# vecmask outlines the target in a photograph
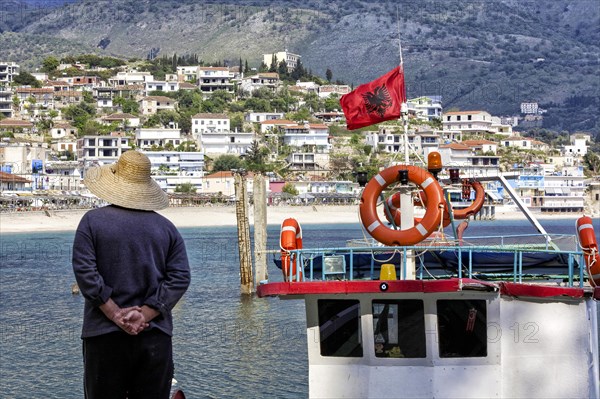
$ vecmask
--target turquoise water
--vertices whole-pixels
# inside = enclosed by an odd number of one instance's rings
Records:
[[[302,301],[271,298],[242,300],[239,294],[239,271],[235,227],[191,228],[180,230],[186,241],[192,269],[192,283],[187,293],[174,311],[175,326],[174,341],[176,377],[189,398],[261,397],[294,398],[307,396],[308,386],[304,306]],[[83,398],[80,333],[83,301],[81,295],[71,296],[71,286],[74,281],[70,263],[73,232],[0,235],[0,398]],[[358,226],[344,224],[320,227],[304,225],[304,247],[344,246],[347,239],[363,237]],[[471,222],[466,237],[488,234],[533,234],[535,230],[525,221],[504,220],[493,222]],[[542,225],[552,234],[574,234],[575,219],[542,220]],[[277,248],[279,226],[269,226],[269,248]],[[281,272],[269,263],[270,280],[281,280]],[[600,220],[594,219],[596,230],[600,233]]]

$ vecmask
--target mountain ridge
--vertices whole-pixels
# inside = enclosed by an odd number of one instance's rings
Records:
[[[302,55],[303,66],[322,76],[329,67],[333,72],[333,77],[355,85],[369,81],[393,68],[399,62],[398,25],[401,32],[408,96],[442,95],[445,108],[484,109],[498,115],[518,114],[521,101],[536,101],[549,110],[552,129],[599,131],[600,84],[598,80],[600,31],[598,2],[583,0],[558,0],[544,3],[520,0],[448,1],[398,2],[386,1],[246,1],[236,2],[224,0],[217,2],[167,1],[156,3],[146,0],[135,1],[81,0],[60,7],[44,10],[34,10],[19,21],[2,20],[0,44],[6,43],[5,34],[11,34],[31,40],[40,35],[57,40],[63,52],[70,48],[125,57],[145,57],[151,48],[159,48],[159,55],[186,54],[197,53],[204,61],[230,60],[233,65],[241,58],[249,60],[251,66],[259,66],[262,54],[287,49]],[[30,66],[43,55],[43,50],[38,48],[39,56],[29,58],[22,51],[12,59]],[[9,46],[11,56],[18,50]]]

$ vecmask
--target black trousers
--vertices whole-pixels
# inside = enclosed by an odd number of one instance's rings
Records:
[[[172,345],[171,337],[157,329],[141,332],[138,336],[131,336],[123,332],[116,332],[94,337],[83,339],[84,374],[85,399],[169,399],[173,372]]]

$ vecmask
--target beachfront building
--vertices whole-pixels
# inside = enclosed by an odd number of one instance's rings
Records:
[[[585,186],[584,181],[583,168],[579,167],[571,168],[562,172],[556,172],[550,175],[546,174],[541,166],[537,164],[533,164],[520,170],[519,176],[515,183],[515,187],[523,202],[531,209],[535,211],[542,212],[562,213],[565,212],[583,212],[585,207]]]
[[[48,190],[69,191],[74,191],[79,190],[81,182],[81,177],[79,171],[79,161],[47,161],[45,167],[45,174],[47,188]]]
[[[147,151],[149,150],[164,149],[174,149],[183,142],[181,131],[180,129],[154,128],[140,128],[136,130],[135,141],[137,148]]]
[[[235,179],[231,171],[219,171],[202,177],[202,194],[219,194],[232,200],[235,200]],[[246,177],[248,193],[253,194],[254,173],[249,171]],[[270,190],[270,183],[268,179],[266,179],[266,189],[268,193]]]
[[[162,151],[143,151],[146,156],[150,159],[153,178],[164,191],[171,193],[176,192],[181,185],[185,184],[189,184],[195,188],[197,192],[202,192],[202,177],[204,174],[204,152],[198,152]]]
[[[0,170],[0,194],[1,194],[7,191],[23,191],[27,190],[29,185],[32,182],[21,176],[6,172]]]
[[[45,170],[44,166],[49,152],[48,144],[44,142],[27,141],[15,139],[3,139],[0,143],[0,170],[15,175],[32,182],[32,189],[41,189],[43,186]]]

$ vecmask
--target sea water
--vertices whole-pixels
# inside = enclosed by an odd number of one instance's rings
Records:
[[[192,272],[192,281],[188,291],[174,310],[174,336],[175,376],[188,398],[263,397],[294,398],[308,396],[308,379],[304,302],[297,300],[280,300],[276,298],[242,298],[239,293],[239,266],[237,252],[237,232],[235,227],[204,227],[180,229],[187,246]],[[71,295],[71,287],[74,281],[71,265],[73,232],[0,234],[0,398],[83,398],[82,375],[83,371],[80,334],[83,305],[82,295]],[[361,228],[353,223],[321,226],[304,225],[304,247],[343,247],[348,239],[362,238]],[[473,221],[467,231],[465,237],[489,234],[535,234],[533,227],[525,220],[504,220],[500,221]],[[541,220],[542,226],[551,234],[575,234],[574,219]],[[279,226],[269,226],[269,249],[278,249]],[[272,280],[281,280],[281,271],[275,268],[270,258],[268,271]],[[600,222],[595,218],[594,227],[600,233]]]

